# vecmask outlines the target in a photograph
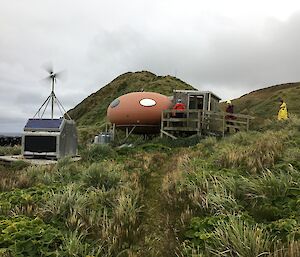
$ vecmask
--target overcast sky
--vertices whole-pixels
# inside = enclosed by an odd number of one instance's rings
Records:
[[[238,97],[245,93],[259,88],[282,83],[300,81],[300,2],[295,0],[276,1],[266,0],[212,0],[208,1],[200,0],[85,0],[0,0],[0,132],[21,132],[27,118],[32,117],[50,93],[50,84],[40,81],[48,75],[41,67],[49,62],[53,63],[55,71],[67,70],[67,80],[57,82],[56,94],[67,110],[72,108],[89,95],[102,87],[119,75],[128,71],[148,70],[158,75],[174,75],[201,90],[212,90],[224,100]]]

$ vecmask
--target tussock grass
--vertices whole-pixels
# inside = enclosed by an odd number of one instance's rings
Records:
[[[81,155],[81,157],[84,162],[88,162],[92,163],[93,162],[97,162],[102,161],[106,159],[112,159],[116,157],[116,154],[113,148],[108,145],[91,145],[91,146],[86,148],[82,150]]]
[[[188,148],[178,145],[165,145],[163,141],[156,141],[138,146],[135,150],[117,151],[110,147],[97,146],[82,150],[83,160],[74,164],[69,158],[61,159],[57,165],[40,167],[18,165],[9,167],[0,166],[0,214],[10,218],[21,216],[42,219],[44,223],[56,228],[63,236],[57,248],[60,256],[142,256],[145,251],[151,255],[157,255],[163,251],[159,248],[168,247],[165,252],[174,253],[178,243],[183,247],[176,249],[177,256],[253,256],[292,257],[299,256],[299,207],[300,161],[299,156],[300,134],[300,123],[295,118],[284,123],[275,124],[279,129],[246,133],[241,132],[221,140],[214,138],[207,138]],[[146,222],[150,222],[148,227],[144,227]]]
[[[84,174],[83,179],[85,186],[90,187],[92,186],[96,188],[100,188],[104,187],[107,190],[117,187],[121,179],[121,175],[119,171],[118,172],[117,167],[113,167],[107,163],[93,163],[92,165],[88,167],[88,168]]]
[[[73,183],[65,186],[58,190],[50,192],[44,204],[39,208],[38,215],[48,222],[56,221],[60,223],[66,230],[71,232],[66,236],[64,245],[69,253],[74,253],[74,256],[82,256],[83,253],[92,253],[96,256],[114,256],[123,249],[125,241],[128,246],[134,241],[137,236],[136,230],[139,225],[139,218],[141,211],[140,199],[141,195],[140,180],[138,175],[129,176],[125,171],[124,174],[119,173],[116,179],[112,164],[108,163],[96,163],[90,166],[81,176],[82,183]],[[104,172],[104,176],[98,174],[90,176],[96,172]],[[90,242],[98,242],[102,242],[100,247]],[[115,170],[118,173],[118,165]],[[78,249],[75,248],[78,243]]]
[[[251,144],[247,145],[234,144],[235,139],[234,137],[233,143],[228,140],[224,142],[218,150],[216,158],[216,162],[219,167],[232,168],[240,168],[244,169],[248,172],[254,174],[263,170],[267,168],[272,168],[277,160],[283,155],[283,151],[285,143],[288,139],[289,135],[281,131],[275,132],[269,131],[263,134],[258,134],[255,141]]]
[[[242,177],[243,182],[242,183],[243,187],[239,189],[245,194],[248,200],[252,199],[256,201],[256,202],[265,199],[275,200],[279,198],[285,198],[291,196],[297,196],[300,192],[299,185],[300,179],[300,175],[298,171],[274,172],[270,170],[266,170],[264,173],[257,177],[253,178],[248,178]]]
[[[87,256],[101,257],[110,256],[109,253],[105,253],[104,241],[103,243],[99,241],[87,243],[85,240],[87,235],[84,233],[76,230],[70,232],[66,235],[64,236],[63,241],[63,246],[64,251],[67,256],[72,256],[76,257]]]
[[[274,251],[267,257],[296,257],[300,256],[300,241],[290,240],[290,241],[285,244],[284,244],[281,242],[276,242],[275,244]]]
[[[229,217],[229,220],[226,222],[220,222],[216,227],[213,233],[212,245],[208,247],[208,251],[213,255],[218,256],[228,256],[232,257],[237,256],[249,257],[258,256],[269,256],[272,243],[272,239],[265,229],[260,227],[257,225],[251,225],[239,218],[233,217]]]
[[[17,146],[17,145],[15,146],[0,146],[0,155],[17,155],[21,154],[21,146]]]

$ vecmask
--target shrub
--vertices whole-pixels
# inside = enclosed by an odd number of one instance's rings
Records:
[[[48,166],[43,165],[45,166],[32,166],[28,167],[24,173],[22,174],[25,180],[27,178],[31,185],[47,184],[51,184],[53,182],[52,173],[52,167],[47,165]]]
[[[267,225],[267,228],[273,236],[279,239],[284,242],[298,241],[300,238],[300,225],[296,219],[289,218],[287,219],[280,219],[273,222]]]
[[[0,212],[5,215],[12,214],[20,214],[33,215],[36,211],[37,207],[43,203],[47,199],[47,195],[49,191],[54,189],[54,187],[42,186],[33,187],[26,189],[16,189],[13,191],[0,193]]]
[[[66,183],[73,183],[81,179],[83,171],[87,168],[86,167],[78,163],[72,162],[68,163],[68,162],[64,164],[58,164],[57,168],[55,169],[52,175],[52,178],[53,182]]]
[[[106,163],[94,163],[89,167],[84,175],[83,180],[84,184],[88,187],[102,188],[103,187],[107,190],[117,186],[120,181],[121,177],[121,175],[117,170],[109,169],[109,168]]]
[[[224,219],[228,220],[227,216],[223,215],[218,215],[220,216],[202,217],[195,217],[191,219],[190,223],[186,232],[185,233],[185,237],[189,240],[192,245],[199,247],[199,248],[204,250],[206,246],[209,242],[211,243],[213,235],[213,232],[217,223],[218,222]]]
[[[0,217],[0,247],[2,251],[9,255],[16,256],[56,256],[59,254],[59,250],[62,243],[63,239],[62,233],[57,229],[51,226],[46,224],[41,220],[37,218],[33,219],[26,217],[21,216],[8,219],[3,218],[5,217]]]
[[[17,155],[21,154],[21,146],[0,146],[0,155]]]
[[[202,156],[207,157],[213,154],[218,141],[217,141],[216,137],[208,137],[204,139],[198,144],[197,144],[195,148],[201,157]]]
[[[83,161],[88,162],[97,162],[101,161],[105,159],[112,159],[116,156],[115,152],[110,146],[106,145],[93,145],[89,148],[87,148],[82,151],[81,156]]]
[[[12,169],[18,171],[16,170],[21,170],[29,166],[29,164],[21,160],[19,160],[11,163],[11,167]]]
[[[160,144],[148,143],[149,144],[145,144],[139,147],[141,148],[141,149],[148,152],[155,151],[160,151],[158,152],[166,151],[170,151],[171,149],[170,147],[166,147],[166,146]]]

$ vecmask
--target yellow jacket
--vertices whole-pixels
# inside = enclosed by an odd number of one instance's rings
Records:
[[[280,106],[280,108],[278,114],[278,120],[286,120],[288,117],[287,107],[285,102],[283,102]]]

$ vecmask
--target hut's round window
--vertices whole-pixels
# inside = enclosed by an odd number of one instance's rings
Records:
[[[111,101],[110,107],[113,108],[119,105],[120,101],[118,98],[116,99],[112,102]]]
[[[149,107],[156,105],[156,101],[152,99],[145,98],[141,100],[140,99],[140,103],[142,106]]]

